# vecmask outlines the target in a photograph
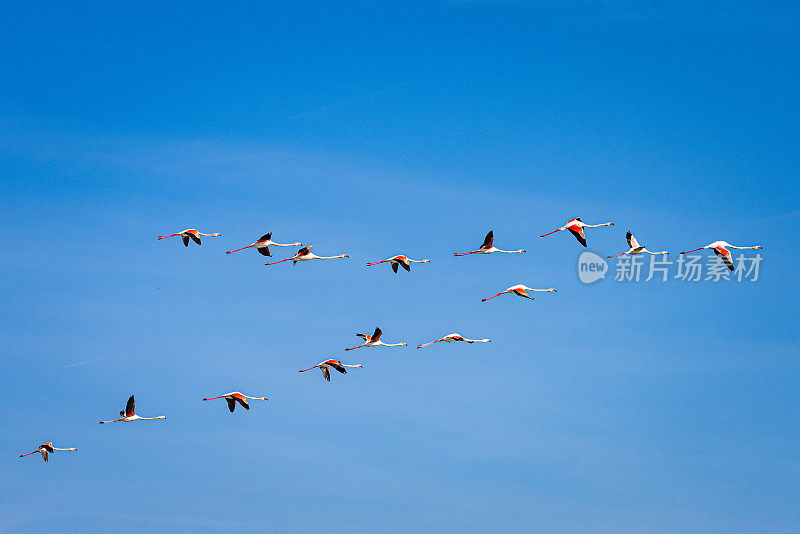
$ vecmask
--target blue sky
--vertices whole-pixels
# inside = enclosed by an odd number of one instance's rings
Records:
[[[0,220],[3,230],[2,402],[0,531],[23,532],[266,530],[272,532],[797,531],[800,493],[800,395],[794,221],[800,215],[798,137],[798,7],[787,3],[642,3],[477,1],[279,5],[87,5],[76,8],[50,2],[6,8],[0,30]],[[627,228],[651,249],[677,252],[722,239],[738,245],[763,244],[760,278],[756,283],[579,283],[576,266],[582,247],[568,234],[538,238],[573,217],[617,226],[587,231],[590,249],[602,255],[622,252]],[[318,255],[350,254],[350,259],[268,267],[254,250],[224,255],[271,230],[277,241],[313,243]],[[199,399],[232,390],[271,398],[244,414]],[[166,421],[100,426],[96,421],[113,417],[133,392],[141,415],[167,415]],[[295,372],[330,356],[365,366],[326,382],[316,373]],[[499,248],[526,248],[526,254],[452,258],[452,252],[475,248],[492,228]],[[406,341],[411,347],[342,352],[379,324],[387,342]],[[363,264],[399,253],[433,260],[406,273]],[[511,296],[479,301],[515,283],[559,289],[532,302]],[[223,234],[197,247],[154,238],[188,227]],[[47,466],[36,457],[16,458],[46,440],[80,452],[54,454]],[[454,331],[493,343],[415,346]]]

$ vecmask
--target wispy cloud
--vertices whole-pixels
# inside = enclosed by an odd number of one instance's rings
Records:
[[[114,356],[109,356],[101,358],[93,359],[75,363],[62,366],[62,369],[67,368],[77,367],[97,362],[122,357],[119,355],[112,355]]]

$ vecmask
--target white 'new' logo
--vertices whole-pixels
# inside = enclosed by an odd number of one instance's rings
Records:
[[[578,263],[578,273],[580,281],[587,284],[595,282],[605,277],[608,271],[608,265],[605,259],[593,252],[585,251],[580,255]]]

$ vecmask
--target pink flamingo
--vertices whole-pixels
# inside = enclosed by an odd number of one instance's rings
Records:
[[[177,236],[181,236],[184,244],[187,248],[189,243],[190,237],[196,244],[200,245],[202,244],[199,236],[216,237],[222,236],[218,233],[209,234],[201,233],[195,229],[187,229],[177,233],[170,235],[158,236],[158,240],[166,239]]]
[[[457,333],[452,333],[434,341],[419,345],[417,349],[422,348],[436,343],[443,342],[451,343],[452,342],[466,342],[470,344],[477,342],[480,343],[487,343],[491,341],[490,339],[468,339],[464,337]]]
[[[247,399],[268,401],[268,397],[254,397],[245,395],[238,391],[224,394],[220,396],[208,398],[204,398],[201,400],[206,401],[223,398],[227,401],[230,412],[234,412],[237,402],[246,410],[250,409]]]
[[[584,247],[587,247],[586,239],[583,228],[595,228],[603,226],[614,226],[613,221],[595,225],[588,225],[582,222],[581,218],[577,217],[570,220],[563,226],[551,232],[542,235],[539,237],[544,237],[563,230],[569,230]]]
[[[680,254],[684,254],[705,249],[712,249],[716,255],[720,258],[732,272],[734,269],[734,265],[731,253],[729,249],[737,249],[741,250],[750,249],[762,249],[761,245],[752,246],[746,247],[734,246],[724,241],[715,241],[705,246],[690,250],[681,252]]]
[[[77,451],[77,448],[55,448],[52,442],[48,442],[39,446],[37,450],[19,456],[20,458],[37,453],[40,453],[44,461],[48,463],[48,454],[57,451]]]
[[[315,259],[320,259],[324,260],[326,259],[349,258],[348,254],[341,254],[336,256],[326,257],[318,256],[310,252],[310,248],[314,245],[307,245],[299,250],[293,257],[288,258],[274,262],[269,263],[265,263],[265,265],[274,265],[286,261],[293,261],[293,265],[298,262],[307,261]]]
[[[629,250],[625,252],[609,256],[606,257],[610,258],[625,255],[636,255],[640,254],[645,253],[652,255],[664,255],[668,254],[668,251],[652,252],[648,250],[643,246],[639,244],[635,237],[634,237],[630,231],[627,231],[626,236],[627,241],[629,245]]]
[[[132,422],[138,420],[145,420],[166,419],[166,416],[146,417],[141,417],[135,413],[135,402],[134,397],[132,394],[127,401],[125,410],[119,412],[121,417],[117,419],[98,422],[101,424],[116,422]]]
[[[410,263],[428,263],[431,261],[427,259],[421,260],[410,260],[407,256],[401,255],[397,255],[390,258],[384,260],[373,262],[367,262],[366,266],[372,266],[387,262],[391,263],[391,267],[396,274],[398,271],[398,267],[401,266],[407,271],[411,271]]]
[[[487,298],[482,299],[482,302],[484,302],[506,293],[512,293],[517,295],[521,297],[528,298],[533,300],[533,297],[530,297],[527,293],[527,291],[540,292],[556,292],[556,289],[551,288],[547,289],[534,289],[520,284],[509,287],[508,289],[507,289],[497,294]]]
[[[302,246],[302,243],[279,244],[271,240],[271,232],[264,235],[255,242],[242,248],[226,251],[226,255],[232,253],[253,247],[261,254],[265,256],[272,256],[268,246],[287,247]]]
[[[483,243],[478,250],[461,253],[456,252],[453,256],[461,256],[475,254],[489,254],[497,252],[504,253],[523,253],[527,252],[523,249],[513,251],[503,250],[497,248],[493,246],[493,231],[489,231],[486,236]]]
[[[333,359],[329,359],[307,369],[301,370],[298,372],[305,372],[319,367],[324,377],[327,381],[330,381],[330,372],[329,368],[331,367],[343,374],[347,374],[346,367],[355,368],[359,368],[364,367],[360,364],[342,364],[339,360]]]
[[[381,328],[377,327],[372,335],[362,333],[358,333],[355,335],[365,340],[365,343],[361,345],[344,349],[347,351],[354,350],[358,348],[367,347],[384,346],[388,347],[399,346],[403,346],[408,345],[404,342],[391,344],[387,344],[379,340],[382,334]]]

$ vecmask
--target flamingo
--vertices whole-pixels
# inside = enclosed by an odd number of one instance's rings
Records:
[[[145,420],[166,419],[166,416],[146,417],[141,417],[135,414],[135,402],[134,397],[132,394],[127,401],[125,410],[119,412],[121,417],[117,419],[106,421],[99,421],[100,424],[116,422],[130,422],[138,420]]]
[[[384,260],[373,262],[367,262],[366,266],[373,266],[382,263],[386,262],[390,262],[393,270],[396,274],[398,271],[398,267],[402,266],[405,270],[410,272],[411,268],[410,263],[428,263],[431,261],[427,259],[421,260],[410,260],[407,256],[401,255],[397,255],[390,258]]]
[[[493,246],[493,239],[494,241],[493,231],[490,230],[485,237],[483,244],[481,245],[479,249],[474,251],[461,253],[454,253],[454,256],[461,256],[473,254],[489,254],[497,252],[504,253],[523,253],[527,252],[523,249],[512,251],[502,250]]]
[[[254,397],[245,395],[238,391],[224,394],[220,396],[202,399],[203,401],[207,401],[217,399],[224,398],[227,402],[230,412],[234,412],[237,402],[246,410],[250,409],[247,399],[268,401],[268,397]]]
[[[648,250],[643,246],[639,244],[635,237],[634,237],[630,231],[627,231],[626,236],[627,241],[629,245],[630,250],[625,252],[613,255],[606,257],[610,258],[627,254],[634,255],[645,253],[652,255],[664,255],[668,254],[668,251],[652,252]]]
[[[255,242],[242,248],[226,251],[226,254],[228,254],[243,250],[254,246],[259,253],[265,256],[272,256],[268,246],[287,247],[302,246],[302,243],[296,242],[297,243],[283,244],[276,243],[270,239],[272,234],[271,232],[264,235]]]
[[[480,343],[487,343],[491,341],[490,339],[468,339],[464,337],[457,333],[451,333],[441,338],[431,342],[419,345],[417,348],[422,348],[436,343],[443,342],[450,343],[459,341],[466,342],[470,344],[477,342]]]
[[[55,448],[52,442],[47,442],[39,446],[37,450],[19,456],[20,458],[37,453],[41,454],[44,461],[48,463],[48,457],[49,453],[56,451],[77,451],[77,448]]]
[[[293,257],[292,257],[277,261],[278,262],[265,263],[265,265],[274,265],[286,261],[293,261],[293,265],[298,262],[307,261],[315,259],[326,259],[349,258],[348,254],[341,254],[336,256],[326,257],[318,256],[310,252],[310,248],[314,245],[308,245],[300,249]]]
[[[516,294],[516,295],[533,300],[533,297],[530,297],[527,293],[527,291],[542,292],[556,292],[556,289],[551,288],[547,289],[534,289],[521,284],[519,284],[510,287],[507,289],[497,294],[487,298],[482,299],[482,303],[483,302],[487,301],[503,294],[510,293]]]
[[[613,226],[614,222],[608,222],[595,225],[590,225],[583,223],[580,217],[578,217],[570,220],[563,226],[551,232],[542,235],[539,237],[544,237],[563,230],[569,230],[584,247],[587,247],[586,239],[583,228],[595,228],[603,226]]]
[[[690,250],[680,252],[680,254],[684,254],[704,249],[712,249],[716,255],[720,258],[731,271],[734,271],[734,265],[731,253],[728,249],[762,249],[762,245],[739,247],[741,246],[734,246],[725,241],[715,241],[705,246]]]
[[[379,340],[382,334],[381,328],[377,327],[372,335],[360,333],[355,334],[365,340],[364,344],[357,346],[344,349],[347,351],[352,350],[363,347],[367,347],[384,346],[388,347],[399,346],[404,346],[408,344],[404,342],[391,344],[387,344]]]
[[[298,372],[305,372],[315,368],[320,368],[324,378],[328,381],[330,381],[330,372],[329,368],[331,367],[343,374],[347,374],[346,367],[355,368],[359,368],[364,367],[360,364],[342,364],[339,360],[333,359],[329,359],[307,369],[301,370]]]
[[[187,229],[177,233],[169,235],[158,236],[158,240],[166,239],[177,236],[181,236],[184,244],[187,248],[189,243],[190,237],[196,244],[201,245],[202,244],[199,236],[216,237],[222,236],[218,233],[209,234],[201,233],[195,229]]]

